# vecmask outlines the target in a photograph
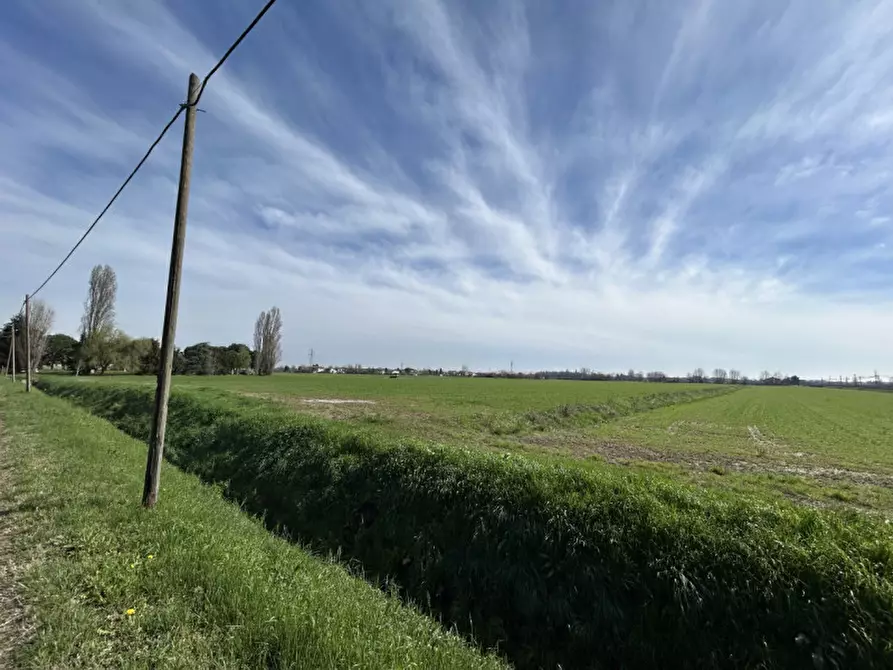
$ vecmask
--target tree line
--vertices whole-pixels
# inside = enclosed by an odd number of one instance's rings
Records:
[[[132,337],[116,326],[117,277],[110,265],[97,265],[91,271],[78,337],[63,333],[51,333],[55,312],[42,300],[31,301],[30,335],[32,368],[35,372],[43,367],[66,370],[76,374],[103,374],[111,370],[142,374],[158,374],[161,361],[161,348],[158,338]],[[244,343],[233,343],[227,346],[216,346],[205,341],[174,350],[173,374],[217,375],[228,374],[272,374],[281,358],[282,319],[278,307],[267,311],[262,311],[255,323],[254,350]],[[24,372],[26,364],[25,347],[25,316],[20,313],[10,318],[0,331],[0,365],[11,361],[10,348],[15,345],[16,372]],[[16,334],[13,342],[13,327]]]
[[[75,374],[103,374],[110,370],[142,374],[157,374],[160,366],[160,342],[154,338],[130,336],[116,326],[117,276],[111,265],[97,265],[91,270],[78,337],[62,333],[50,334],[55,316],[54,310],[42,300],[31,301],[30,338],[32,369],[36,371],[43,367],[67,370]],[[172,374],[201,375],[257,374],[270,375],[275,370],[302,372],[320,372],[320,365],[278,368],[282,355],[282,317],[279,309],[275,306],[268,311],[261,311],[254,324],[253,348],[237,341],[223,347],[201,342],[174,351]],[[752,380],[738,370],[717,368],[710,374],[700,367],[683,376],[670,376],[661,371],[614,373],[595,372],[585,367],[575,370],[526,372],[472,372],[464,365],[461,370],[399,368],[402,374],[429,374],[433,375],[609,381],[679,382],[730,384],[798,385],[802,382],[796,375],[786,376],[779,372],[761,371],[758,380]],[[15,330],[16,372],[25,372],[26,358],[25,316],[20,313],[10,318],[0,331],[0,365],[9,361],[13,326]],[[395,372],[389,369],[349,365],[325,370],[343,373],[366,374]]]

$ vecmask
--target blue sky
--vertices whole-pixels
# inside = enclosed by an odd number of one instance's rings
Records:
[[[209,84],[199,117],[178,343],[250,341],[255,315],[274,304],[283,311],[285,363],[303,362],[311,346],[323,362],[506,368],[660,369],[670,373],[724,366],[756,376],[762,368],[811,376],[893,374],[890,334],[893,329],[893,4],[877,0],[852,3],[772,0],[735,3],[713,0],[582,2],[280,1]],[[44,0],[13,0],[0,6],[0,236],[0,304],[11,314],[76,240],[184,97],[189,71],[204,75],[262,4],[243,0]],[[181,135],[179,124],[95,232],[42,294],[57,312],[57,329],[76,332],[90,266],[110,262],[119,275],[118,324],[132,336],[160,334]]]

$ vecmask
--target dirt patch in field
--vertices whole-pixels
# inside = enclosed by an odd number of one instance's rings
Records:
[[[27,641],[31,632],[25,613],[19,582],[22,567],[17,563],[13,547],[13,538],[16,532],[15,520],[16,502],[10,495],[11,485],[10,465],[2,422],[0,422],[0,490],[2,494],[0,501],[0,670],[14,667],[13,656],[16,649]]]
[[[584,445],[573,445],[573,454],[578,457],[599,456],[609,463],[624,464],[635,461],[676,464],[693,470],[707,471],[716,468],[747,474],[775,474],[807,477],[826,482],[845,482],[893,488],[893,475],[844,468],[793,464],[778,459],[750,459],[711,453],[660,451],[636,445],[613,442],[599,443],[591,442]],[[543,447],[556,448],[555,438],[547,435],[524,436],[523,443]],[[787,455],[796,459],[801,459],[809,456],[803,452],[794,452]]]
[[[340,398],[304,398],[296,396],[265,393],[240,392],[239,395],[266,400],[288,408],[293,411],[303,414],[331,420],[367,423],[371,422],[378,423],[389,422],[388,412],[382,411],[375,400]]]

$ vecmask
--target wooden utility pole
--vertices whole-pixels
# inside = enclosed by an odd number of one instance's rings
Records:
[[[163,456],[170,389],[179,298],[185,241],[196,114],[196,102],[201,80],[194,74],[190,74],[189,81],[181,159],[181,166],[175,216],[161,347],[152,430],[148,453],[142,502],[144,507],[152,507],[157,503],[160,481],[160,472]]]
[[[7,361],[4,368],[3,375],[5,378],[9,374],[10,362],[10,357],[11,357],[14,339],[10,341],[10,346],[8,352]]]
[[[11,334],[12,338],[11,345],[12,348],[11,355],[12,382],[16,382],[16,360],[15,355],[16,343],[15,326],[13,321],[11,328]]]
[[[30,323],[30,298],[27,294],[25,297],[25,330],[26,352],[26,392],[30,393],[31,389],[31,351],[30,336],[31,332]]]

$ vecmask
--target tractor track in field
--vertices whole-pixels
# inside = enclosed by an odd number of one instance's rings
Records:
[[[863,470],[796,463],[770,458],[749,459],[730,455],[661,451],[645,447],[617,442],[586,445],[584,453],[576,452],[578,456],[598,456],[612,464],[628,464],[634,462],[668,463],[682,466],[692,470],[705,471],[718,468],[741,474],[776,474],[809,478],[828,483],[838,483],[845,482],[863,485],[872,485],[893,489],[893,475]],[[527,438],[525,443],[536,444],[539,440]]]

